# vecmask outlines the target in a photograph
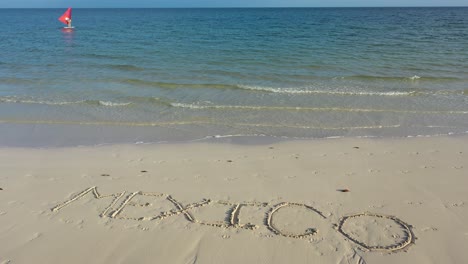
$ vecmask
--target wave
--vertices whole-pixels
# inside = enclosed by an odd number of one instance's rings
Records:
[[[70,101],[72,102],[64,101],[58,101],[60,102],[52,101],[35,100],[29,99],[22,99],[11,97],[2,97],[1,99],[0,97],[0,102],[7,103],[15,103],[32,104],[36,104],[55,105],[61,105],[78,104],[86,102],[84,101]]]
[[[325,130],[360,130],[373,129],[396,128],[402,127],[399,125],[382,125],[360,126],[335,127],[313,126],[305,125],[269,124],[263,124],[257,123],[253,124],[247,123],[228,123],[209,121],[196,120],[156,122],[137,122],[103,121],[68,121],[46,120],[0,120],[0,123],[30,124],[52,124],[75,125],[102,125],[125,126],[162,126],[185,125],[198,125],[202,124],[209,125],[241,126],[254,127],[262,127],[285,128],[302,129]]]
[[[292,88],[283,88],[265,87],[257,86],[239,85],[238,87],[242,89],[256,91],[285,94],[313,94],[332,95],[355,96],[412,96],[421,93],[417,91],[407,91],[403,92],[399,91],[377,92],[359,91],[336,91],[316,90],[312,90]]]
[[[122,83],[140,86],[152,87],[165,88],[201,88],[224,89],[239,89],[239,85],[223,84],[201,84],[179,83],[175,83],[155,81],[149,81],[137,79],[126,79],[119,81]]]
[[[103,106],[126,106],[132,104],[131,102],[127,102],[121,103],[106,101],[99,101],[99,104]]]
[[[155,97],[140,97],[136,96],[126,97],[124,102],[119,102],[104,100],[88,100],[66,101],[57,101],[47,100],[37,98],[33,99],[29,98],[21,98],[13,96],[6,96],[4,97],[0,97],[0,103],[35,104],[49,105],[53,106],[76,105],[90,105],[94,106],[115,107],[123,107],[132,105],[145,104],[152,104],[164,106],[171,107],[171,101],[167,99],[163,98]]]
[[[109,68],[124,71],[133,71],[131,72],[139,71],[143,71],[144,69],[144,68],[133,65],[125,64],[105,64],[103,65],[96,65],[96,67]]]
[[[216,139],[230,138],[241,137],[265,137],[282,139],[289,140],[306,140],[315,139],[318,137],[310,136],[282,136],[270,134],[228,134],[224,135],[218,135],[206,136],[202,138],[191,140],[188,142],[193,142],[209,140]],[[403,137],[409,138],[418,137],[432,137],[443,136],[460,135],[464,135],[468,134],[468,130],[463,132],[451,132],[434,134],[418,135],[408,135]],[[347,136],[326,136],[324,137],[319,137],[317,138],[330,139],[339,139],[349,137]],[[384,138],[381,136],[365,135],[367,136],[355,136],[351,138]],[[160,142],[148,142],[145,144],[158,143]],[[139,143],[142,144],[143,142]]]
[[[0,79],[0,84],[35,84],[36,82],[36,80],[32,79],[16,78],[12,77],[3,77],[1,78]]]
[[[131,101],[132,104],[137,104],[135,105],[142,104],[153,104],[162,106],[171,107],[171,100],[165,98],[155,97],[148,97],[134,96],[125,97],[127,98],[125,99]]]
[[[138,79],[126,79],[121,81],[122,83],[141,86],[164,88],[199,88],[222,89],[228,89],[261,92],[284,94],[308,94],[315,95],[319,94],[326,95],[358,96],[413,96],[421,93],[417,91],[397,91],[379,92],[357,91],[337,91],[315,90],[311,90],[304,88],[281,88],[257,86],[234,84],[197,84],[177,83],[173,83],[153,81],[146,81]]]
[[[112,55],[104,54],[92,53],[88,53],[86,54],[81,54],[80,56],[85,58],[89,58],[110,59],[123,59],[132,58],[131,56],[125,55]]]
[[[171,106],[180,108],[197,109],[195,110],[206,109],[224,109],[247,110],[259,110],[282,111],[300,111],[323,112],[387,112],[398,113],[421,114],[468,114],[468,111],[464,111],[448,110],[444,111],[418,110],[411,110],[389,109],[369,109],[351,108],[329,107],[305,107],[283,106],[259,106],[237,105],[205,105],[197,104],[175,103],[171,103]]]
[[[213,123],[209,121],[197,121],[193,120],[183,121],[185,120],[177,121],[155,122],[136,122],[114,121],[71,121],[49,120],[16,120],[0,119],[0,123],[21,124],[33,124],[66,125],[78,125],[101,126],[99,125],[108,126],[140,126],[144,127],[167,126],[192,125],[209,124]]]
[[[34,99],[24,99],[12,97],[0,97],[0,103],[13,103],[34,104],[51,105],[55,106],[83,104],[103,106],[113,107],[114,106],[127,106],[133,103],[129,102],[115,102],[96,100],[90,100],[68,101],[54,101]]]
[[[358,90],[354,91],[338,90],[315,90],[310,87],[287,88],[277,87],[260,86],[237,84],[217,84],[209,83],[201,84],[177,83],[153,81],[149,81],[137,79],[124,79],[119,82],[122,83],[137,86],[171,89],[184,88],[188,89],[193,88],[225,89],[267,93],[297,95],[321,95],[344,96],[385,96],[392,97],[415,96],[426,95],[449,94],[457,94],[466,95],[468,94],[467,90],[462,91],[458,90],[454,91],[435,91],[416,89],[405,91],[363,91]],[[419,76],[414,76],[410,78],[415,78]]]
[[[319,126],[297,125],[275,124],[257,124],[241,123],[237,123],[233,125],[255,127],[263,127],[284,128],[305,129],[329,130],[351,130],[372,129],[394,128],[398,128],[402,126],[398,124],[396,125],[381,125],[363,126],[341,127],[329,127]]]
[[[411,81],[420,80],[436,82],[435,81],[441,82],[444,81],[450,82],[457,81],[462,81],[464,80],[459,78],[453,77],[431,77],[427,76],[423,77],[416,75],[411,76],[407,77],[391,76],[385,76],[363,75],[353,75],[351,76],[336,77],[333,79],[341,79],[362,80],[373,80],[394,81]]]

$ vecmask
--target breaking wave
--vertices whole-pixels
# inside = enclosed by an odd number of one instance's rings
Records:
[[[449,110],[443,111],[420,110],[386,109],[376,109],[354,108],[327,107],[307,107],[285,106],[259,106],[237,105],[206,105],[198,104],[176,103],[171,103],[171,106],[180,108],[197,109],[224,109],[247,110],[251,110],[290,111],[300,111],[323,112],[384,112],[399,113],[422,114],[468,114],[468,111],[455,111]]]
[[[274,87],[238,84],[225,84],[207,83],[203,84],[187,83],[177,83],[154,81],[150,81],[138,79],[125,79],[118,82],[134,86],[161,88],[164,89],[209,89],[232,90],[237,90],[251,92],[256,92],[291,95],[319,95],[342,96],[374,96],[393,97],[416,96],[426,95],[427,96],[445,94],[456,94],[467,95],[466,91],[461,91],[457,90],[453,91],[435,91],[420,89],[415,89],[404,91],[377,91],[355,90],[337,90],[315,89],[312,87]],[[412,76],[413,80],[417,80],[420,76]]]
[[[120,106],[126,106],[132,104],[131,102],[115,102],[96,100],[89,100],[67,101],[55,101],[35,99],[25,99],[13,97],[0,97],[0,103],[13,103],[32,104],[36,104],[56,106],[69,105],[74,105],[83,104],[103,106],[111,107]]]
[[[285,94],[314,94],[331,95],[354,96],[411,96],[416,95],[421,92],[415,91],[408,91],[402,92],[398,91],[380,92],[355,91],[336,91],[314,90],[303,89],[291,88],[281,88],[267,87],[255,86],[239,85],[238,87],[242,89],[256,91]]]
[[[359,80],[366,80],[370,81],[374,80],[391,81],[408,81],[421,80],[435,82],[445,82],[462,81],[462,79],[454,77],[423,77],[416,75],[409,77],[384,76],[362,75],[354,75],[350,76],[336,77],[335,79]]]
[[[132,104],[131,102],[120,103],[107,101],[99,101],[99,104],[103,106],[126,106]]]

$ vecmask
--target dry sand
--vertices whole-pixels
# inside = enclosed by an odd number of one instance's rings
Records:
[[[207,143],[186,144],[124,145],[45,149],[1,148],[0,156],[0,263],[466,263],[468,257],[468,137],[432,137],[400,139],[336,139],[284,142],[266,145],[242,145]]]

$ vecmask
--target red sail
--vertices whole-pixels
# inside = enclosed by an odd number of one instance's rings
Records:
[[[60,17],[57,19],[63,23],[68,25],[68,21],[70,21],[71,20],[72,12],[71,8],[68,8],[66,12]]]

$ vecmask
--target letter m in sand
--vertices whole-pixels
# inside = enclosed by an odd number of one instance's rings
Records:
[[[71,198],[64,202],[52,208],[51,207],[51,211],[56,212],[66,207],[72,203],[82,198],[88,194],[92,193],[95,199],[99,199],[113,197],[113,199],[109,205],[104,210],[100,215],[100,217],[106,217],[109,211],[122,196],[124,196],[125,192],[125,191],[118,193],[107,195],[102,195],[97,191],[97,187],[93,186],[88,188],[81,192],[71,197]]]

